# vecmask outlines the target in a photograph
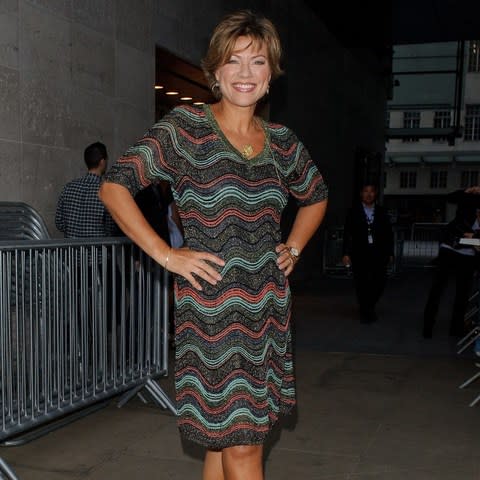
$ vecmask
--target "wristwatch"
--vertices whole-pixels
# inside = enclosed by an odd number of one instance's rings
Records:
[[[288,246],[289,253],[294,263],[295,263],[299,260],[300,254],[299,250],[298,249],[294,247]]]

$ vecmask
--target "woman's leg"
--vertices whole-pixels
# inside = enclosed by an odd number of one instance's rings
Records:
[[[222,456],[222,451],[217,451],[207,450],[204,463],[203,469],[202,480],[225,480],[225,477],[223,473]]]
[[[226,448],[222,452],[223,471],[225,476],[225,480],[263,480],[263,445],[242,445]]]

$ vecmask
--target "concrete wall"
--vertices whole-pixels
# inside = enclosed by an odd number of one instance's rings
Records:
[[[84,173],[83,150],[87,144],[99,140],[106,144],[112,160],[120,153],[152,123],[154,116],[154,42],[152,36],[152,0],[30,0],[1,0],[0,8],[0,200],[25,201],[38,209],[47,222],[52,235],[59,235],[52,224],[58,195],[64,183]]]

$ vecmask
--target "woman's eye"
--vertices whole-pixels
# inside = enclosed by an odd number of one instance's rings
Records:
[[[266,63],[265,60],[257,60],[253,63],[255,63],[255,65],[264,65]]]
[[[231,59],[227,61],[227,64],[232,64],[237,63],[239,62],[235,59]]]

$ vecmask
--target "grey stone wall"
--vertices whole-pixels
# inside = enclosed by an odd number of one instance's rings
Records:
[[[24,201],[36,208],[46,220],[52,235],[59,235],[53,224],[55,207],[59,192],[67,181],[84,174],[83,151],[86,145],[98,140],[106,144],[112,161],[133,141],[141,135],[154,119],[154,78],[153,0],[1,0],[0,8],[0,200]]]

